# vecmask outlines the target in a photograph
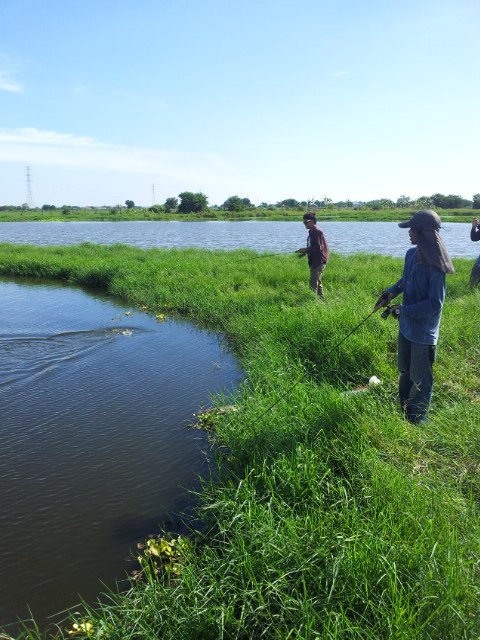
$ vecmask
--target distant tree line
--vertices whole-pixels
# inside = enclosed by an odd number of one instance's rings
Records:
[[[471,201],[457,195],[446,195],[438,193],[430,196],[423,196],[415,199],[402,195],[395,201],[386,198],[365,202],[348,200],[344,201],[334,202],[326,196],[321,200],[299,201],[293,198],[284,199],[275,203],[262,202],[256,207],[249,198],[233,195],[226,199],[222,205],[212,205],[212,209],[234,212],[257,209],[278,210],[276,209],[303,210],[308,208],[317,209],[369,209],[373,210],[407,208],[425,208],[454,209],[469,208],[480,209],[480,193],[473,196]],[[207,197],[202,193],[182,192],[177,198],[173,197],[168,198],[163,205],[155,205],[149,209],[155,211],[190,213],[206,211],[209,207]]]
[[[156,213],[201,213],[206,211],[210,208],[216,210],[234,212],[257,209],[270,210],[287,209],[291,210],[320,209],[353,209],[357,210],[414,209],[428,208],[441,209],[458,209],[467,208],[480,209],[480,193],[473,195],[472,200],[468,200],[458,195],[446,195],[438,193],[413,199],[405,195],[401,195],[396,201],[386,198],[378,199],[365,202],[349,200],[334,202],[328,197],[318,200],[305,200],[299,201],[293,198],[289,198],[273,203],[262,202],[257,206],[253,204],[249,198],[233,195],[226,199],[222,205],[214,205],[209,207],[208,198],[204,193],[184,191],[176,197],[168,197],[163,204],[155,204],[147,209]],[[42,205],[41,210],[46,212],[60,210],[65,216],[79,209],[110,209],[110,213],[117,213],[123,208],[131,209],[135,207],[134,201],[127,199],[124,207],[117,205],[110,207],[84,207],[65,205],[58,207],[48,204]],[[21,206],[11,205],[0,205],[0,211],[22,211],[30,209],[24,202]]]

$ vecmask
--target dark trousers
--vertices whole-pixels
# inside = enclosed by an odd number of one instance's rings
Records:
[[[473,266],[471,271],[469,284],[472,288],[474,287],[479,283],[480,279],[480,257]]]
[[[436,354],[436,345],[425,345],[408,341],[399,331],[398,342],[399,397],[401,408],[409,421],[413,423],[426,422],[433,389],[433,365]]]

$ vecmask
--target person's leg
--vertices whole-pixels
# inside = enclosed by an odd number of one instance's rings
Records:
[[[411,345],[412,343],[403,336],[399,330],[398,339],[398,360],[399,382],[399,400],[401,409],[406,415],[407,411],[406,408],[412,385],[412,381],[410,377]]]
[[[413,423],[426,422],[432,395],[433,383],[433,364],[435,360],[436,352],[436,346],[411,343],[410,379],[412,383],[407,403],[407,417],[409,421]]]
[[[480,280],[480,257],[475,263],[472,268],[470,276],[469,287],[473,288],[477,285]]]
[[[325,299],[322,281],[323,273],[325,268],[325,264],[322,264],[319,268],[318,282],[317,289],[317,293],[320,297],[321,299]]]
[[[320,298],[324,299],[324,294],[322,282],[322,275],[325,267],[324,263],[318,267],[310,267],[310,287]]]

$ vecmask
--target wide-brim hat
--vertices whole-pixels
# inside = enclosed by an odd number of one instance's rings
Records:
[[[398,226],[402,228],[425,229],[439,230],[441,227],[441,220],[439,215],[434,210],[421,210],[414,213],[410,219],[406,221],[398,223]]]

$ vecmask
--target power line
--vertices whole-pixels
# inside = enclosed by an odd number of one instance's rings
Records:
[[[25,168],[26,188],[27,204],[29,208],[33,208],[34,207],[34,203],[32,189],[32,181],[31,177],[30,168],[31,167],[27,166]]]

